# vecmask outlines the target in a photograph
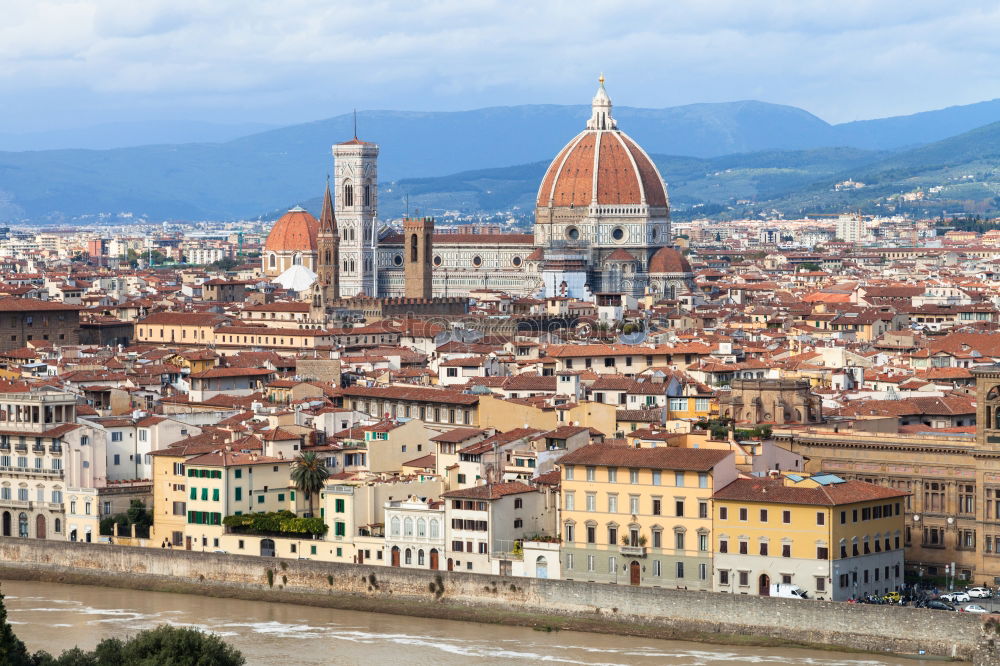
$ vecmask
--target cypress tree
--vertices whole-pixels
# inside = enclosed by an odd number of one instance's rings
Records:
[[[23,642],[17,637],[8,621],[2,593],[0,593],[0,664],[11,666],[30,666],[33,662]]]

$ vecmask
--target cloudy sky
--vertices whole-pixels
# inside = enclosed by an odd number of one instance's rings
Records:
[[[800,106],[831,122],[895,115],[1000,97],[1000,3],[928,0],[814,1],[718,0],[450,0],[393,2],[374,0],[4,0],[0,31],[0,131],[13,132],[84,126],[108,121],[170,119],[283,124],[323,118],[357,109],[449,110],[526,103],[588,103],[599,71],[605,72],[615,104],[645,107],[750,99]]]

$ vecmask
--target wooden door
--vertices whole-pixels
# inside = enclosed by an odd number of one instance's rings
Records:
[[[36,518],[36,538],[41,539],[46,539],[46,520],[44,515],[39,514]]]
[[[391,566],[396,567],[400,567],[400,551],[397,547],[393,547],[391,553]]]
[[[437,570],[439,567],[439,552],[435,549],[430,550],[430,563],[429,568],[432,570]]]
[[[454,569],[454,563],[452,558],[447,559],[447,570],[449,571],[453,571]]]
[[[364,562],[364,551],[362,550],[358,550],[357,561],[358,564],[363,564]]]
[[[770,582],[768,574],[762,574],[759,578],[759,587],[758,592],[759,596],[770,596]]]
[[[641,571],[639,562],[633,560],[630,565],[630,584],[636,586],[640,585]]]
[[[11,513],[7,511],[4,511],[2,517],[2,535],[6,537],[11,536],[12,524],[12,520]]]
[[[192,537],[188,536],[187,536],[185,540],[185,549],[189,551],[192,550]]]

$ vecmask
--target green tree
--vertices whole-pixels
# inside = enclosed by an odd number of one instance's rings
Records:
[[[329,471],[316,453],[311,451],[301,453],[292,464],[291,478],[298,489],[306,494],[309,500],[310,514],[315,515],[314,507],[316,495],[321,491],[330,475]]]
[[[106,639],[100,642],[94,652],[101,666],[124,666],[134,664],[181,666],[242,666],[246,661],[240,652],[216,636],[190,628],[162,625],[154,629],[143,631],[124,642],[118,639]]]
[[[30,666],[33,661],[24,644],[14,633],[12,628],[8,621],[2,593],[0,593],[0,663],[9,666]]]

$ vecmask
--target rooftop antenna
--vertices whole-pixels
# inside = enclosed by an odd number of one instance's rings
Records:
[[[357,139],[357,112],[355,107],[353,114],[354,134],[354,138]]]
[[[407,192],[404,196],[405,206],[405,219],[409,219],[409,207],[408,194]]]

